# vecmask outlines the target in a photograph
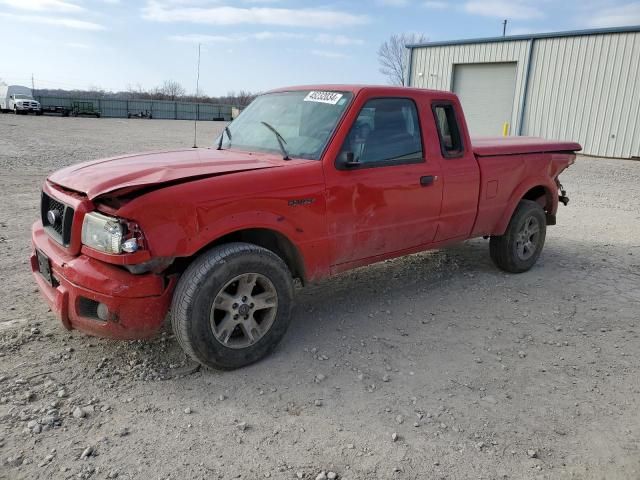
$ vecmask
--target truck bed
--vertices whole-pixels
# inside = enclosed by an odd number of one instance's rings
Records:
[[[580,144],[574,142],[547,140],[536,137],[512,136],[510,137],[475,137],[471,139],[474,154],[481,157],[532,153],[555,152],[575,152],[581,150]]]

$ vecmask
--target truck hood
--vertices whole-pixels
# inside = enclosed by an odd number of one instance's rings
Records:
[[[260,169],[282,167],[283,163],[271,155],[267,154],[220,150],[191,148],[182,150],[151,152],[114,157],[72,165],[54,173],[48,178],[50,182],[70,190],[85,194],[91,199],[119,190],[130,192],[146,187],[167,183]]]

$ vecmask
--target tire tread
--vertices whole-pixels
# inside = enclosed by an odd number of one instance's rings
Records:
[[[192,305],[198,290],[216,267],[242,255],[251,254],[267,257],[271,260],[276,262],[283,271],[289,272],[288,268],[282,259],[272,251],[256,245],[247,243],[234,242],[213,247],[204,253],[189,265],[181,277],[174,292],[171,313],[171,324],[178,343],[188,356],[202,364],[202,360],[194,347],[189,334],[191,318],[189,310]],[[229,368],[222,365],[215,365],[219,368]]]
[[[546,219],[544,210],[537,202],[529,200],[521,200],[516,208],[514,213],[504,234],[500,236],[492,236],[490,240],[490,256],[496,266],[507,272],[514,273],[521,273],[530,269],[536,262],[543,247],[546,234]],[[518,260],[513,253],[511,243],[515,241],[516,229],[522,218],[534,212],[541,217],[541,245],[538,252],[532,257],[531,261],[523,262]]]

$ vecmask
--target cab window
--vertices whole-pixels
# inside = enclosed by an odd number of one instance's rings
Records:
[[[368,101],[361,110],[342,147],[340,157],[341,163],[348,162],[351,166],[368,167],[412,163],[423,161],[423,153],[421,133],[416,105],[412,100],[401,98],[383,98]]]
[[[439,136],[442,155],[449,158],[459,156],[463,154],[463,147],[460,133],[457,122],[454,108],[452,104],[438,104],[433,106],[433,111]]]

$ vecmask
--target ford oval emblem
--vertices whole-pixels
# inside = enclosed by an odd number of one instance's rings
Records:
[[[59,218],[59,215],[57,211],[53,210],[49,210],[47,213],[47,219],[49,223],[51,226],[55,226],[58,222]]]

